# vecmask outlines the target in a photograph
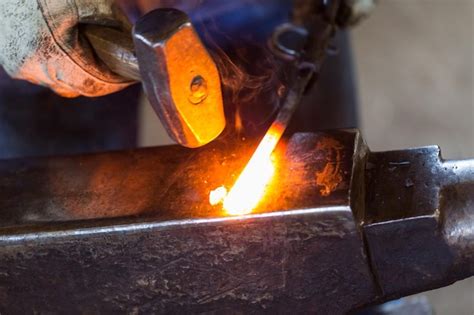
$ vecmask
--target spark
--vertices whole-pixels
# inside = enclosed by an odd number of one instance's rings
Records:
[[[211,191],[209,195],[209,203],[213,206],[217,205],[223,202],[227,194],[227,189],[223,186],[221,186]]]

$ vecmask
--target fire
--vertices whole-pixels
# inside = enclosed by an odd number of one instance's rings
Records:
[[[259,144],[255,152],[230,191],[225,195],[226,189],[222,186],[210,192],[210,200],[211,204],[217,204],[216,200],[218,199],[222,202],[224,210],[230,215],[242,215],[250,213],[258,204],[263,197],[268,186],[273,176],[275,169],[274,161],[272,158],[272,153],[276,146],[281,136],[281,131],[277,128],[275,129],[270,129]],[[223,191],[225,196],[220,199],[216,197],[222,196]]]

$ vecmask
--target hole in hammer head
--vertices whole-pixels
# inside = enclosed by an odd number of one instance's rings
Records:
[[[188,98],[190,102],[196,105],[197,105],[203,101],[207,96],[208,95],[207,86],[206,80],[200,75],[196,75],[191,81],[190,86],[190,95]]]

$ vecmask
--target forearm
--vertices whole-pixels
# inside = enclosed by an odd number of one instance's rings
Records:
[[[0,63],[10,76],[14,78],[23,79],[40,85],[47,86],[63,96],[72,97],[80,95],[91,96],[99,96],[111,93],[124,88],[131,83],[109,71],[106,67],[96,60],[87,42],[81,39],[79,32],[78,25],[83,22],[104,21],[109,24],[113,20],[112,1],[88,1],[80,0],[74,2],[62,0],[39,0],[35,1],[3,0],[0,12]]]

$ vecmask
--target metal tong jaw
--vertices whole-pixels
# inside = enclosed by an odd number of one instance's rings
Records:
[[[96,54],[111,70],[125,77],[142,82],[147,97],[171,138],[185,147],[198,147],[206,144],[215,139],[225,127],[225,119],[219,73],[215,63],[198,36],[186,14],[178,9],[157,9],[146,14],[137,21],[130,35],[118,29],[92,25],[85,26],[84,33],[93,47]]]

